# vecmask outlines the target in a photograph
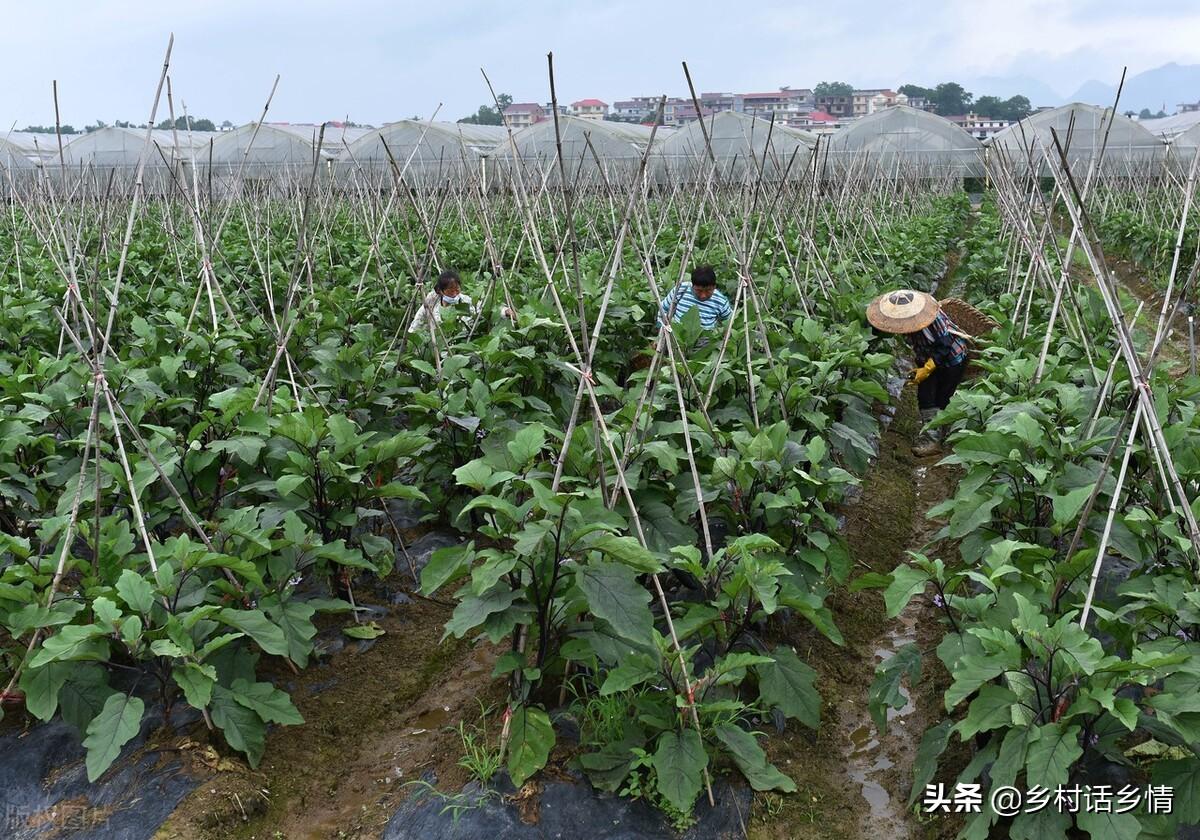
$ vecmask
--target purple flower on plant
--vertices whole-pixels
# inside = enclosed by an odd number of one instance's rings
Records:
[[[1099,743],[1100,736],[1094,733],[1088,736],[1088,746],[1094,747]]]
[[[940,608],[945,608],[945,601],[940,593],[933,596],[933,603],[935,607]]]
[[[1174,635],[1182,640],[1187,641],[1191,639],[1187,631],[1183,629],[1178,629]]]

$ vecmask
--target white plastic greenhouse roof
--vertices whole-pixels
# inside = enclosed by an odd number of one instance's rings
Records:
[[[1200,123],[1200,111],[1191,111],[1177,114],[1159,119],[1141,120],[1139,124],[1155,135],[1168,141]]]
[[[63,152],[64,161],[69,166],[129,167],[136,166],[145,148],[146,129],[106,127],[86,134],[77,136],[65,145]],[[179,148],[176,147],[176,137],[171,131],[151,130],[151,147],[147,152],[146,166],[162,166],[164,154],[168,160],[185,158],[184,149],[188,149],[185,132],[179,132]]]
[[[460,162],[464,152],[470,160],[477,158],[489,151],[506,138],[506,130],[500,126],[482,126],[456,123],[403,120],[366,132],[349,144],[343,156],[359,163],[372,162],[388,162],[388,150],[400,165],[412,154],[415,163],[435,164],[440,160],[452,163]]]
[[[249,123],[230,131],[222,132],[212,140],[211,149],[204,152],[205,162],[210,156],[214,164],[240,165],[245,160],[246,164],[292,166],[310,166],[314,163],[315,145],[319,126],[277,125],[266,122],[256,129],[256,123]],[[329,136],[331,130],[339,133],[343,130],[327,128],[321,154],[324,160],[336,158],[336,150],[341,148],[340,141],[335,144]]]
[[[731,111],[723,111],[706,118],[702,127],[699,122],[693,122],[657,143],[653,155],[656,173],[663,178],[707,175],[709,169],[708,154],[704,135],[706,131],[720,177],[727,178],[743,176],[754,177],[760,170],[769,175],[780,176],[787,172],[791,175],[803,172],[816,139],[811,133],[777,124],[773,126],[769,120]]]
[[[830,135],[827,148],[832,159],[842,165],[852,165],[856,158],[888,170],[902,166],[915,166],[959,169],[964,175],[980,173],[982,165],[982,144],[959,126],[937,115],[903,105],[896,105],[858,119]]]
[[[24,149],[0,136],[0,172],[21,169],[32,169],[36,166]]]
[[[652,129],[646,126],[612,121],[592,120],[569,116],[560,116],[558,122],[563,148],[564,159],[577,161],[586,152],[588,138],[600,159],[640,159],[652,136]],[[514,132],[513,141],[521,158],[554,158],[556,146],[555,121],[548,119]],[[511,148],[506,137],[495,145],[491,156],[511,157]],[[656,137],[665,136],[661,128]]]
[[[1045,151],[1054,159],[1057,154],[1051,130],[1057,134],[1060,144],[1069,145],[1066,151],[1072,166],[1090,160],[1104,148],[1104,159],[1109,162],[1149,160],[1159,159],[1164,153],[1163,142],[1142,125],[1120,114],[1113,115],[1112,109],[1080,103],[1073,103],[1057,108],[1036,113],[996,134],[989,142],[990,148],[1004,154],[1015,163],[1025,161],[1030,151],[1039,161],[1039,166],[1045,166]]]

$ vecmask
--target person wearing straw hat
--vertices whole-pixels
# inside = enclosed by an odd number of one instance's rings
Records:
[[[912,344],[916,366],[908,377],[916,384],[922,431],[912,453],[920,458],[939,453],[942,436],[928,427],[939,411],[945,408],[962,379],[966,368],[969,336],[960,330],[941,308],[937,300],[927,293],[904,289],[888,292],[871,302],[867,309],[867,319],[880,332],[907,336]]]

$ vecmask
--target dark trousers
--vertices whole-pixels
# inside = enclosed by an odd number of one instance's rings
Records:
[[[918,405],[920,410],[937,409],[943,409],[947,407],[951,397],[962,380],[966,367],[966,361],[957,365],[948,367],[936,367],[931,375],[918,385]]]

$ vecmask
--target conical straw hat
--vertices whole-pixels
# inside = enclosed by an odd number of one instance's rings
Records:
[[[930,325],[939,313],[939,304],[932,296],[926,293],[912,290],[902,289],[886,293],[870,303],[867,309],[867,319],[874,327],[885,332],[896,334],[906,334],[916,332]]]

